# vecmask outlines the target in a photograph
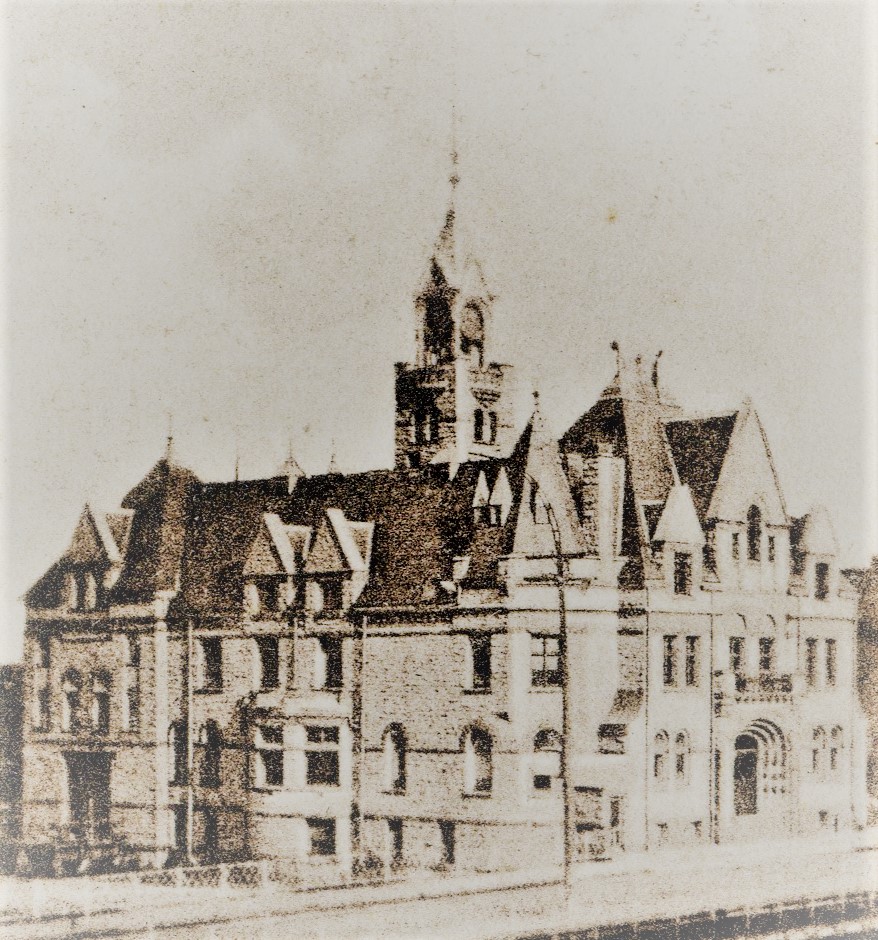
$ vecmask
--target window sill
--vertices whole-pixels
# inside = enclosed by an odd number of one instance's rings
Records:
[[[404,796],[406,792],[405,788],[388,788],[381,791],[384,795],[400,796]]]
[[[461,690],[464,695],[490,695],[493,690],[489,687],[482,688],[465,688]]]
[[[276,785],[263,784],[259,785],[254,785],[249,789],[253,792],[262,792],[266,793],[282,791],[288,788],[283,785]]]
[[[493,793],[489,792],[471,792],[465,791],[461,794],[464,799],[490,799]]]
[[[218,693],[223,691],[223,686],[211,686],[209,687],[202,687],[193,689],[193,693],[198,695],[213,694]]]
[[[530,685],[530,692],[543,693],[560,692],[562,689],[561,683],[557,685],[540,685],[538,686]]]

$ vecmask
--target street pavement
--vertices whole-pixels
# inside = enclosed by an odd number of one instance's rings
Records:
[[[169,888],[92,879],[28,882],[7,880],[0,887],[7,897],[0,918],[0,936],[24,940],[87,937],[145,937],[248,940],[275,938],[346,940],[437,938],[479,940],[515,938],[529,932],[562,930],[637,919],[833,896],[850,892],[878,890],[878,853],[875,838],[854,846],[840,836],[824,840],[744,847],[709,847],[687,851],[625,856],[616,861],[583,863],[573,867],[569,903],[557,869],[536,870],[527,874],[428,876],[385,885],[299,891],[275,884],[255,889]]]

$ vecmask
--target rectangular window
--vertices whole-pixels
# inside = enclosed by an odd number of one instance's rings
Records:
[[[256,750],[255,781],[256,787],[282,787],[284,783],[284,768],[283,727],[278,724],[257,725],[255,745]]]
[[[815,566],[815,597],[820,600],[827,599],[829,592],[829,565],[826,563],[817,563]]]
[[[36,690],[36,696],[34,720],[34,726],[36,730],[48,730],[50,723],[50,690],[48,686],[42,686]]]
[[[490,691],[492,674],[491,659],[491,634],[478,634],[470,636],[472,664],[471,688],[476,691]]]
[[[729,641],[729,668],[735,676],[742,676],[744,672],[744,657],[745,639],[742,637],[731,637]]]
[[[196,688],[201,691],[219,691],[222,687],[222,642],[220,636],[198,638],[196,648]]]
[[[456,837],[454,821],[441,820],[439,824],[442,848],[442,860],[443,864],[450,866],[454,864],[455,860]]]
[[[817,675],[817,638],[806,638],[806,676],[808,685],[813,687],[816,683]]]
[[[687,553],[676,552],[674,555],[674,592],[677,594],[683,594],[687,595],[691,593],[692,582],[691,573],[691,555]]]
[[[317,687],[335,690],[343,688],[343,655],[342,638],[335,636],[321,636],[319,640],[319,655],[322,659],[322,670],[318,670],[318,678]]]
[[[388,835],[388,853],[392,865],[398,865],[402,863],[404,855],[403,842],[403,819],[387,819]]]
[[[338,786],[340,782],[339,765],[339,726],[306,726],[306,781],[308,785],[325,786]]]
[[[531,634],[531,685],[541,687],[561,685],[561,654],[558,636],[538,634]]]
[[[825,639],[825,650],[826,684],[829,686],[834,686],[836,682],[837,665],[836,642],[834,639]]]
[[[759,665],[760,673],[767,675],[775,673],[775,642],[773,638],[769,637],[761,637],[759,640]]]
[[[276,689],[279,685],[279,641],[277,637],[259,637],[256,642],[258,647],[260,666],[260,688],[264,690]]]
[[[740,553],[740,540],[739,533],[735,532],[736,533],[732,533],[732,558],[736,560],[739,559]]]
[[[36,637],[36,661],[35,665],[40,668],[47,669],[50,667],[50,636],[46,634],[41,634]]]
[[[678,637],[675,635],[665,635],[663,638],[663,682],[666,687],[672,687],[677,685],[677,643]]]
[[[309,854],[313,856],[329,857],[336,855],[336,821],[332,819],[308,818],[307,823],[309,834]]]
[[[698,686],[700,659],[700,638],[697,636],[686,636],[685,682],[687,686]]]
[[[776,557],[776,544],[774,535],[769,535],[767,541],[767,546],[768,562],[774,562]]]

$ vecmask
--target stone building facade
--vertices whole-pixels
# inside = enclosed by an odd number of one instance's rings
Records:
[[[573,857],[586,860],[671,846],[752,841],[857,827],[865,821],[864,720],[855,689],[856,591],[839,570],[835,537],[825,511],[789,516],[762,426],[750,402],[723,414],[687,415],[660,387],[657,363],[617,354],[617,374],[596,401],[558,441],[548,431],[537,404],[523,431],[513,428],[509,367],[490,361],[493,301],[476,262],[458,248],[452,208],[416,299],[416,361],[396,366],[395,468],[348,475],[305,476],[291,458],[283,475],[263,480],[204,483],[167,453],[111,514],[84,508],[67,551],[26,595],[22,840],[30,845],[123,843],[150,865],[270,857],[300,869],[344,872],[366,857],[390,870],[419,867],[497,870],[561,859],[566,800]]]

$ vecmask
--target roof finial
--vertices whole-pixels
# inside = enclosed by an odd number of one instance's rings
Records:
[[[341,472],[337,461],[335,441],[333,439],[332,446],[332,450],[327,473],[330,475],[337,475]]]
[[[657,390],[659,385],[659,360],[664,352],[660,349],[655,357],[652,369],[652,374],[651,376],[652,384]]]
[[[615,352],[616,356],[616,366],[617,374],[621,371],[621,354],[620,347],[618,342],[614,340],[611,344],[611,349]]]
[[[168,431],[166,441],[165,461],[169,464],[173,462],[173,414],[170,410],[167,415],[168,419]]]
[[[236,444],[235,462],[234,477],[234,482],[239,482],[240,472],[240,447]]]

